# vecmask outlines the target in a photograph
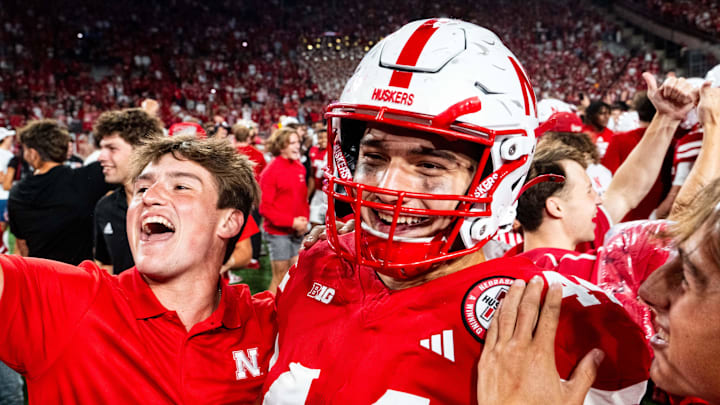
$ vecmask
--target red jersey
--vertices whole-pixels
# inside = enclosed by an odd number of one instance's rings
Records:
[[[608,231],[613,225],[611,220],[607,212],[603,206],[598,206],[596,215],[593,221],[595,223],[594,236],[594,240],[592,241],[579,243],[576,247],[574,252],[579,253],[587,253],[591,255],[595,255],[595,249],[603,245],[605,236]],[[514,257],[524,252],[524,243],[521,239],[520,242],[516,244],[505,253],[504,257]],[[563,249],[557,249],[559,250],[566,251]]]
[[[674,150],[673,161],[673,177],[672,186],[681,186],[684,182],[698,157],[702,146],[702,141],[704,133],[702,127],[698,130],[687,134],[678,140]]]
[[[575,250],[569,250],[558,248],[538,248],[523,252],[522,250],[516,251],[509,251],[505,257],[520,256],[529,259],[539,267],[543,269],[552,270],[556,271],[564,275],[574,275],[597,285],[596,272],[596,266],[598,250],[602,249],[606,233],[611,229],[611,221],[606,211],[602,206],[598,206],[596,216],[594,220],[596,225],[595,230],[595,240],[579,244]]]
[[[259,210],[264,219],[263,226],[266,232],[277,235],[287,235],[295,232],[292,227],[294,218],[300,216],[309,217],[309,204],[307,198],[307,185],[305,181],[305,167],[298,161],[291,161],[282,157],[278,156],[265,168],[260,177],[261,200]]]
[[[238,152],[245,155],[255,164],[253,170],[255,175],[255,179],[258,180],[260,175],[266,166],[267,164],[263,154],[258,150],[252,146],[249,145],[245,146],[238,146],[237,149]]]
[[[595,130],[593,126],[587,125],[583,128],[583,132],[589,135],[591,139],[596,146],[601,159],[603,158],[608,148],[609,143],[614,134],[610,129],[606,127],[599,131],[599,132]]]
[[[251,296],[247,286],[222,286],[220,304],[209,318],[197,324],[188,332],[176,313],[163,307],[135,267],[115,277],[88,261],[76,266],[40,259],[27,259],[14,256],[0,256],[4,277],[4,289],[0,303],[0,359],[26,377],[30,401],[39,404],[69,403],[94,404],[149,403],[153,404],[252,403],[257,399],[266,375],[275,337],[273,297],[269,292]]]
[[[557,371],[567,379],[577,362],[594,347],[600,347],[607,353],[590,397],[611,392],[619,396],[618,403],[638,403],[645,390],[649,358],[642,333],[617,303],[598,288],[582,280],[564,277],[554,272],[543,272],[526,259],[516,258],[491,260],[408,289],[389,291],[371,268],[354,266],[339,258],[325,241],[300,254],[298,265],[292,268],[281,286],[277,300],[279,336],[279,355],[270,372],[264,388],[265,404],[295,403],[318,404],[476,404],[476,368],[489,322],[499,303],[515,277],[528,280],[535,274],[564,284],[564,298],[556,342]],[[354,233],[341,236],[341,243],[351,250]]]
[[[312,174],[316,182],[315,186],[317,190],[321,190],[324,171],[327,166],[327,149],[320,149],[316,146],[314,146],[310,149],[309,154],[313,173]]]

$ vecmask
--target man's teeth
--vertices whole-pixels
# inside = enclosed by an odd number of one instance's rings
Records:
[[[150,224],[160,224],[164,226],[168,229],[174,232],[176,228],[169,221],[162,217],[158,216],[152,216],[143,220],[142,226],[143,232],[147,233],[151,233]]]
[[[408,224],[413,225],[424,221],[427,217],[407,216],[399,216],[397,223],[400,224]],[[393,216],[389,214],[383,212],[377,211],[377,214],[380,219],[388,223],[392,223],[393,219]]]

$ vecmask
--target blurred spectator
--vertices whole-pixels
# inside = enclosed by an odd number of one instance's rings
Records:
[[[647,93],[643,91],[637,93],[633,99],[632,107],[638,114],[640,127],[632,131],[615,134],[608,145],[607,153],[602,160],[603,164],[614,173],[622,164],[641,140],[656,113],[655,107],[648,98]],[[667,194],[670,186],[670,176],[671,162],[673,147],[667,153],[661,169],[656,180],[650,190],[640,203],[626,214],[622,222],[649,218],[651,214],[663,200]]]
[[[92,225],[93,209],[96,203],[111,187],[104,181],[100,164],[96,163],[77,169],[72,169],[62,164],[66,158],[70,135],[56,121],[42,120],[33,122],[19,131],[20,142],[23,146],[25,159],[36,171],[10,190],[8,209],[10,227],[15,236],[18,249],[22,255],[56,260],[76,265],[85,260],[92,259]]]
[[[14,156],[11,150],[13,144],[15,132],[2,127],[0,127],[0,170],[4,183],[4,179],[7,174],[8,165],[10,161]],[[4,233],[6,222],[7,200],[9,195],[8,191],[4,189],[0,189],[0,234]],[[4,253],[8,250],[1,241],[0,252]]]
[[[307,189],[305,177],[305,169],[300,162],[301,152],[300,138],[293,128],[283,128],[275,131],[268,140],[267,145],[269,150],[275,157],[260,175],[261,200],[259,209],[263,218],[264,238],[268,245],[272,268],[272,280],[268,289],[274,293],[278,285],[288,270],[296,261],[302,238],[308,227],[309,206],[307,200]]]
[[[118,186],[113,192],[100,199],[94,209],[93,229],[94,239],[94,258],[99,265],[111,273],[118,274],[135,266],[126,233],[126,213],[132,193],[132,179],[128,178],[132,151],[146,141],[161,137],[163,133],[160,121],[140,109],[128,109],[117,111],[107,111],[98,118],[94,130],[95,137],[101,146],[98,160],[103,169],[103,173],[106,183]]]
[[[585,112],[585,125],[583,132],[588,134],[597,147],[601,159],[604,157],[609,143],[613,135],[612,131],[606,127],[610,117],[610,106],[602,101],[595,101],[590,103]]]
[[[256,181],[259,181],[259,177],[267,164],[263,154],[250,144],[251,136],[251,130],[244,121],[234,125],[231,130],[232,135],[229,138],[236,148],[238,152],[246,156],[254,163],[253,168]],[[259,233],[253,233],[250,237],[250,241],[252,248],[252,259],[259,260],[262,247],[262,235]],[[260,224],[262,221],[258,208],[254,206],[251,210],[251,216],[256,224]],[[235,263],[239,263],[242,261],[236,258]]]

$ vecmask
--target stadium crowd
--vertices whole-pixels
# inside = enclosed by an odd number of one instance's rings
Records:
[[[709,384],[718,365],[702,363],[709,377],[688,372],[677,386],[651,362],[653,349],[663,352],[670,325],[653,323],[650,309],[638,302],[638,293],[657,317],[673,305],[657,289],[673,295],[679,266],[672,243],[681,244],[680,256],[704,242],[698,232],[715,237],[717,215],[699,206],[695,195],[708,189],[702,203],[718,207],[720,93],[717,69],[695,82],[661,71],[657,56],[646,50],[628,50],[615,40],[619,28],[603,18],[602,11],[580,2],[484,3],[469,9],[467,3],[361,2],[347,7],[314,0],[288,6],[276,1],[238,5],[230,0],[211,6],[191,0],[173,0],[171,13],[155,2],[52,5],[43,9],[32,1],[0,8],[0,167],[5,194],[0,194],[3,241],[0,275],[0,319],[13,327],[0,334],[0,344],[22,347],[0,358],[28,380],[30,402],[72,397],[81,402],[117,395],[116,402],[254,402],[262,394],[269,405],[289,399],[289,378],[300,378],[307,401],[378,398],[379,403],[407,400],[409,394],[369,383],[367,391],[340,390],[320,367],[340,373],[346,364],[318,363],[317,369],[303,367],[326,352],[356,360],[358,373],[370,371],[371,340],[385,341],[388,327],[410,330],[418,325],[382,307],[395,298],[395,308],[426,311],[441,333],[420,341],[419,345],[458,365],[451,373],[419,384],[469,383],[480,358],[480,391],[429,388],[425,394],[451,402],[509,403],[484,391],[500,380],[483,373],[480,340],[495,357],[517,322],[473,328],[470,314],[456,322],[476,334],[465,337],[441,321],[445,303],[465,305],[481,268],[506,285],[489,297],[488,312],[513,317],[510,303],[499,311],[495,298],[539,308],[542,277],[548,295],[537,330],[555,336],[547,308],[575,295],[599,302],[593,310],[576,305],[554,320],[564,357],[555,370],[542,369],[542,377],[570,380],[576,364],[597,378],[592,389],[618,392],[613,404],[645,399],[658,404],[699,403],[720,398]],[[338,106],[324,114],[328,102],[350,100],[366,69],[385,69],[371,50],[378,42],[411,41],[398,33],[441,27],[445,22],[405,24],[428,14],[457,16],[495,32],[502,41],[468,23],[461,27],[503,56],[493,67],[517,76],[496,85],[508,91],[489,92],[491,76],[477,79],[486,101],[452,100],[426,126],[408,105],[410,120],[376,117]],[[530,146],[509,130],[512,147],[466,145],[457,128],[482,128],[499,93],[508,114],[520,114],[521,132],[535,136],[535,123],[544,130]],[[435,201],[408,211],[417,194],[469,194],[494,193],[492,220],[474,228],[448,225],[448,211],[472,225],[477,218]],[[73,356],[98,365],[109,352],[128,380],[104,391],[93,384],[55,384],[57,379],[81,380],[109,372],[78,367]],[[266,292],[251,297],[247,286],[236,286],[235,269],[256,268],[262,255],[269,255],[271,279]],[[22,401],[22,379],[0,367],[0,399]],[[65,324],[75,327],[80,341],[44,339],[39,335],[60,334]],[[411,247],[417,223],[433,229],[420,248]],[[518,330],[530,332],[528,306],[516,309]],[[593,380],[573,385],[573,401],[580,404]],[[650,1],[662,13],[677,13],[683,4]],[[172,361],[143,358],[148,335],[153,349]],[[690,21],[705,29],[718,29],[702,12]],[[718,269],[715,251],[700,253],[706,268]],[[448,73],[438,73],[449,94],[456,83]],[[130,338],[114,345],[113,330],[122,330]],[[470,111],[477,121],[450,126]],[[372,304],[354,302],[353,294],[369,294]],[[235,330],[246,328],[239,341],[250,349],[237,350]],[[56,302],[57,323],[43,316]],[[184,360],[198,366],[174,375]],[[478,68],[462,57],[455,61],[460,68]],[[330,335],[348,344],[325,347]],[[127,383],[142,388],[122,398]],[[444,212],[440,221],[426,219],[428,212]],[[560,298],[556,283],[574,290]],[[26,299],[21,288],[41,288]],[[692,275],[716,282],[717,274]],[[376,325],[356,332],[354,323]],[[372,311],[384,312],[386,319],[373,319]],[[21,317],[6,312],[23,307]]]
[[[711,35],[717,35],[720,31],[720,16],[718,15],[719,7],[718,2],[711,0],[690,1],[686,0],[679,1],[657,0],[634,0],[633,2],[643,7],[648,11],[656,14],[662,19],[674,26],[683,26],[693,28]]]
[[[481,11],[490,6],[467,8],[465,2],[433,3],[417,8],[404,1],[389,6],[383,1],[373,1],[351,6],[351,11],[336,5],[328,7],[322,2],[309,2],[291,7],[261,1],[242,6],[227,2],[211,8],[188,0],[179,0],[172,3],[173,13],[166,13],[166,5],[134,1],[132,14],[121,12],[123,6],[108,4],[90,6],[82,3],[53,7],[11,4],[0,11],[3,25],[0,31],[0,121],[17,128],[29,119],[57,118],[76,132],[90,133],[92,124],[102,111],[137,105],[146,96],[161,101],[160,117],[166,125],[191,120],[206,122],[217,112],[231,125],[241,119],[256,121],[265,138],[281,115],[297,117],[300,122],[317,122],[327,102],[338,99],[342,86],[363,54],[389,31],[425,14],[459,16],[494,30],[519,52],[542,97],[552,97],[579,104],[581,93],[591,100],[603,96],[606,102],[628,101],[643,71],[659,71],[654,54],[636,49],[633,53],[614,42],[617,28],[602,18],[602,11],[586,7],[568,7],[549,1],[528,7],[516,1],[505,4],[490,14]],[[357,12],[369,17],[362,25],[352,19]],[[503,25],[499,21],[513,20],[517,24]]]

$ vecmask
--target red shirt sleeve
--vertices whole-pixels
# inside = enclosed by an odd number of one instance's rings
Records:
[[[0,359],[14,369],[30,377],[39,374],[53,363],[66,345],[73,339],[74,326],[78,324],[87,311],[99,289],[101,276],[97,267],[92,271],[94,265],[86,261],[79,267],[57,262],[41,259],[1,255],[0,259],[4,280],[4,286],[0,302]]]

